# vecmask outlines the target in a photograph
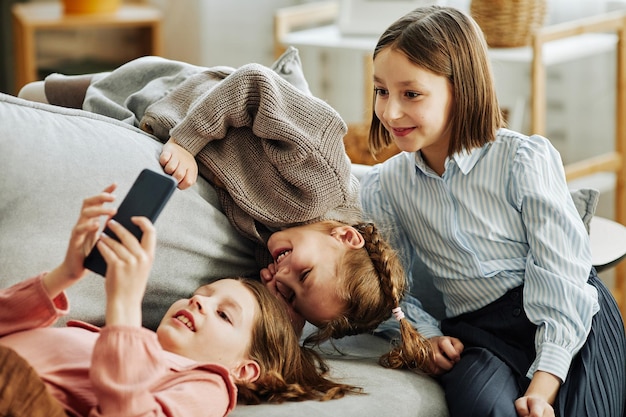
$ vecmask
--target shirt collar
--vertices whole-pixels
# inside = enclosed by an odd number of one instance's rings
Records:
[[[469,151],[465,150],[454,154],[451,158],[446,158],[446,171],[451,160],[455,162],[461,172],[465,175],[467,175],[477,163],[484,153],[491,144],[487,144],[484,146],[479,148],[475,148]],[[417,168],[425,174],[430,175],[434,173],[430,167],[428,167],[422,157],[421,151],[417,151],[415,154],[415,163]]]
[[[464,150],[453,155],[453,159],[454,159],[461,172],[466,175],[471,171],[486,150],[486,146],[479,148],[475,148],[469,151]]]
[[[416,168],[423,172],[425,174],[431,173],[432,171],[430,168],[425,162],[422,157],[421,151],[419,151],[412,153],[415,155],[414,157]]]

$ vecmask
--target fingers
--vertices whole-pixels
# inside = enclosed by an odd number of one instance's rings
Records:
[[[178,182],[178,189],[184,190],[192,186],[196,182],[197,176],[193,174],[190,170],[178,170],[172,175]]]
[[[113,202],[116,199],[112,193],[116,188],[116,184],[111,184],[104,189],[101,193],[84,199],[81,209],[79,217],[73,229],[66,259],[68,262],[78,264],[82,262],[81,258],[86,255],[93,245],[97,237],[97,232],[100,226],[100,220],[102,216],[112,217],[115,213],[116,209],[105,204]]]
[[[98,248],[107,264],[107,276],[117,270],[129,275],[134,275],[137,270],[145,271],[151,269],[154,258],[154,254],[156,246],[156,232],[151,222],[146,217],[133,217],[131,220],[141,229],[143,233],[141,241],[138,241],[136,237],[125,228],[117,222],[112,219],[106,224],[118,238],[119,242],[112,238],[103,234],[98,244]]]
[[[439,352],[440,351],[435,350],[434,355],[434,367],[432,371],[435,375],[441,374],[448,371],[452,369],[455,364],[449,360],[446,356]]]
[[[142,216],[138,216],[132,218],[133,223],[141,229],[143,233],[141,241],[141,245],[144,250],[151,253],[154,253],[156,246],[156,230],[152,222],[147,218]]]
[[[112,193],[117,188],[117,184],[111,184],[105,188],[102,192],[94,196],[89,197],[83,200],[81,211],[81,219],[94,218],[104,215],[112,216],[115,213],[116,209],[104,206],[106,203],[110,203],[114,201],[115,197]]]
[[[117,185],[116,184],[112,184],[107,187],[100,193],[94,196],[91,196],[83,200],[83,210],[96,206],[100,206],[106,203],[114,202],[115,196],[111,193],[116,189]]]
[[[554,409],[548,402],[541,398],[529,396],[518,398],[514,403],[518,416],[523,417],[554,417],[555,415]]]
[[[54,271],[46,280],[44,285],[48,291],[48,294],[54,297],[62,291],[72,285],[84,276],[86,272],[84,265],[84,261],[86,256],[92,248],[97,238],[98,231],[100,227],[100,216],[111,216],[117,211],[113,208],[105,207],[105,204],[114,201],[114,197],[112,193],[116,188],[116,184],[111,184],[104,189],[101,193],[84,199],[79,216],[77,221],[72,229],[63,262]]]
[[[160,153],[159,162],[163,168],[164,167],[169,163],[169,162],[172,157],[172,153],[168,151],[164,150]]]
[[[98,243],[98,247],[107,264],[105,287],[107,298],[105,321],[107,325],[114,324],[122,324],[134,326],[141,326],[141,303],[146,287],[154,259],[154,255],[156,244],[156,232],[151,222],[146,217],[132,217],[131,221],[142,230],[142,237],[139,241],[135,236],[120,224],[112,219],[106,224],[117,237],[119,241],[104,235]]]
[[[198,173],[197,164],[193,155],[179,145],[171,138],[164,146],[160,156],[159,161],[163,168],[165,173],[170,174],[178,183],[179,190],[185,189],[190,187],[196,182]]]
[[[458,339],[450,337],[444,337],[440,342],[440,347],[444,355],[453,363],[457,363],[460,359],[461,353],[464,347],[461,341]]]
[[[259,274],[262,281],[264,283],[265,283],[272,280],[272,276],[267,268],[264,268],[260,270]]]
[[[273,279],[275,272],[275,265],[272,263],[266,268],[261,269],[260,273],[260,277],[263,283],[265,284],[269,283]]]
[[[463,349],[463,345],[460,340],[452,337],[444,336],[440,336],[429,339],[432,347],[434,359],[434,365],[432,370],[433,374],[440,374],[450,370],[460,359]]]
[[[169,152],[163,151],[160,158],[160,162],[164,170],[168,174],[173,175],[176,171],[180,164],[180,161],[176,158]]]
[[[514,402],[514,403],[517,414],[520,417],[528,417],[530,412],[528,405],[528,397],[523,397],[518,399]]]
[[[139,227],[143,234],[140,242],[136,237],[119,223],[112,219],[107,224],[110,229],[118,237],[119,242],[107,236],[103,235],[103,239],[110,250],[115,253],[116,257],[127,260],[133,257],[142,257],[147,254],[152,260],[156,245],[156,231],[150,220],[145,217],[132,217],[131,221]]]

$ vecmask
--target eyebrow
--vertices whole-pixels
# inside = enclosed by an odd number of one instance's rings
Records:
[[[211,284],[206,284],[196,289],[192,294],[193,295],[209,296],[213,294],[214,292],[214,288],[209,285]]]
[[[419,82],[415,80],[407,80],[399,82],[399,85],[405,87],[422,88]],[[373,77],[373,82],[380,83],[384,82],[380,79],[380,78],[375,75]]]
[[[243,307],[232,297],[227,295],[222,297],[222,300],[220,304],[225,306],[230,309],[234,310],[233,314],[237,317],[231,317],[231,320],[237,320],[239,323],[243,311]],[[215,295],[215,289],[209,284],[197,289],[194,293],[201,296],[205,296],[209,297]]]

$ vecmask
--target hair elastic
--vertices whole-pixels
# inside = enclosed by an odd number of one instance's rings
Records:
[[[404,318],[405,318],[405,316],[400,306],[399,306],[391,310],[396,320],[399,321]]]

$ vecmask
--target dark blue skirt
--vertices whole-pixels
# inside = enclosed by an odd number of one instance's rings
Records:
[[[465,347],[461,360],[451,371],[441,376],[440,381],[445,391],[451,417],[516,417],[514,401],[523,395],[531,381],[525,375],[535,357],[534,339],[536,326],[529,321],[523,310],[522,286],[510,291],[498,300],[480,310],[442,321],[443,334],[459,338]],[[588,282],[597,289],[600,311],[594,316],[590,333],[584,345],[573,360],[566,380],[560,389],[554,406],[557,417],[623,417],[626,397],[626,340],[623,320],[614,298],[592,268]]]

